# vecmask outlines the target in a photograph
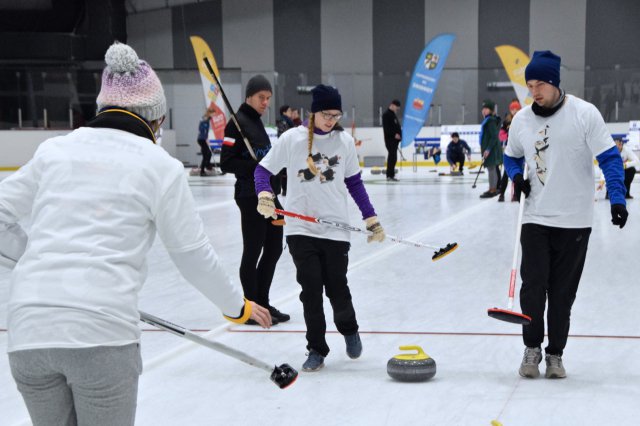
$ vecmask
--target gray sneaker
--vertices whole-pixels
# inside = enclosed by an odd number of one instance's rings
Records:
[[[324,367],[324,357],[314,350],[310,349],[308,356],[307,360],[303,363],[302,370],[306,372],[314,372],[319,370]]]
[[[362,345],[361,340],[357,332],[351,335],[345,335],[344,337],[346,345],[346,353],[351,359],[355,359],[359,358],[362,352]]]
[[[537,378],[540,374],[538,366],[542,359],[542,353],[540,348],[536,348],[526,347],[525,349],[523,359],[519,371],[520,376],[528,378]]]
[[[552,355],[548,354],[545,356],[546,368],[545,378],[566,378],[566,373],[565,369],[563,365],[561,356],[557,355]]]

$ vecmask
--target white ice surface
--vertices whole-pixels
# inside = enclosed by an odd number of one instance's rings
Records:
[[[523,349],[519,326],[490,319],[485,312],[492,307],[506,307],[518,203],[498,203],[496,198],[481,201],[477,196],[487,188],[486,175],[481,175],[476,189],[471,188],[475,175],[443,178],[423,167],[416,173],[405,167],[398,175],[400,182],[388,184],[383,176],[364,171],[365,184],[384,228],[391,234],[438,245],[456,241],[461,248],[439,262],[431,262],[432,251],[393,243],[367,244],[363,235],[352,234],[349,279],[364,347],[363,357],[355,361],[347,358],[342,337],[335,332],[329,302],[325,303],[331,350],[320,373],[301,373],[296,383],[285,391],[277,388],[264,371],[141,323],[143,330],[142,348],[145,370],[140,380],[137,425],[403,425],[488,425],[495,419],[505,426],[536,425],[634,425],[640,416],[640,262],[638,256],[640,247],[637,182],[631,191],[637,198],[629,202],[630,219],[623,231],[610,225],[609,203],[599,194],[586,264],[572,315],[571,335],[563,359],[569,377],[563,380],[522,380],[517,373]],[[289,363],[298,370],[305,359],[304,323],[292,261],[286,249],[277,267],[271,294],[272,304],[292,316],[291,321],[264,332],[254,327],[230,325],[208,301],[182,279],[160,243],[155,244],[149,255],[149,277],[140,297],[140,309],[191,329],[212,331],[200,333],[272,364]],[[231,275],[237,278],[241,249],[239,214],[233,199],[233,177],[189,178],[209,236]],[[387,359],[399,353],[400,345],[419,345],[437,361],[437,375],[425,383],[399,383],[386,374]],[[29,425],[28,414],[10,374],[6,356],[0,356],[0,424],[5,425]],[[0,280],[0,351],[6,352],[6,307],[9,273],[1,271]],[[357,208],[352,204],[352,224],[362,226]]]

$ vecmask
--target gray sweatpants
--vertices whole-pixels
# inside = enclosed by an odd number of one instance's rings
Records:
[[[495,166],[490,166],[486,168],[488,172],[489,184],[489,186],[490,190],[494,190],[497,188],[499,177],[499,169]]]
[[[119,426],[134,425],[137,398],[138,380],[142,367],[139,344],[132,344],[123,346],[105,346],[76,349],[40,349],[17,351],[9,353],[10,367],[18,389],[22,395],[34,426],[46,425],[51,426]]]

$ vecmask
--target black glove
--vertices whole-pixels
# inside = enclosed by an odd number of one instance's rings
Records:
[[[614,226],[617,225],[622,229],[625,225],[627,220],[628,214],[627,210],[625,206],[621,204],[612,204],[611,207],[612,223]]]
[[[531,191],[531,186],[529,181],[524,179],[522,174],[518,173],[520,174],[515,175],[513,180],[515,187],[515,198],[519,203],[521,196],[521,192],[524,192],[525,198],[528,197]]]

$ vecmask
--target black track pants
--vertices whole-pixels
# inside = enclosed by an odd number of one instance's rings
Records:
[[[465,161],[465,154],[462,152],[455,152],[455,151],[451,154],[450,158],[452,163],[451,165],[458,164],[459,168],[458,167],[458,171],[462,172],[464,167]]]
[[[634,167],[630,167],[630,168],[625,169],[625,177],[624,182],[626,189],[626,196],[630,196],[630,187],[636,173],[636,169]]]
[[[504,170],[501,178],[498,185],[500,194],[504,196],[509,180],[508,175],[505,167],[504,166]]]
[[[202,159],[200,167],[202,173],[204,173],[206,169],[211,167],[211,162],[210,162],[212,155],[211,150],[206,140],[198,140],[198,143],[201,149]]]
[[[561,355],[566,345],[569,332],[571,308],[575,299],[585,260],[591,228],[581,228],[575,229],[557,228],[534,224],[524,224],[522,228],[521,242],[522,248],[521,276],[523,281],[520,293],[520,301],[522,313],[532,318],[531,324],[523,327],[523,341],[527,347],[540,347],[544,339],[545,330],[544,315],[546,302],[548,298],[547,322],[548,328],[548,346],[544,349],[547,354]]]
[[[343,335],[349,335],[358,332],[358,325],[350,291],[347,282],[348,253],[351,243],[296,235],[287,237],[287,241],[297,272],[297,280],[302,288],[300,299],[303,305],[305,323],[307,330],[307,349],[314,349],[323,356],[327,356],[329,348],[325,338],[326,324],[323,306],[323,287],[331,304],[334,315],[333,319],[338,331]]]
[[[282,253],[283,228],[272,224],[270,219],[266,219],[256,211],[258,201],[257,197],[239,198],[235,200],[240,210],[243,245],[243,250],[240,268],[240,279],[244,292],[245,297],[265,307],[269,307],[269,292],[277,263]]]
[[[393,141],[385,141],[385,145],[388,152],[387,162],[386,175],[389,178],[395,178],[395,168],[397,163],[398,149],[399,145],[399,141],[395,140]]]

